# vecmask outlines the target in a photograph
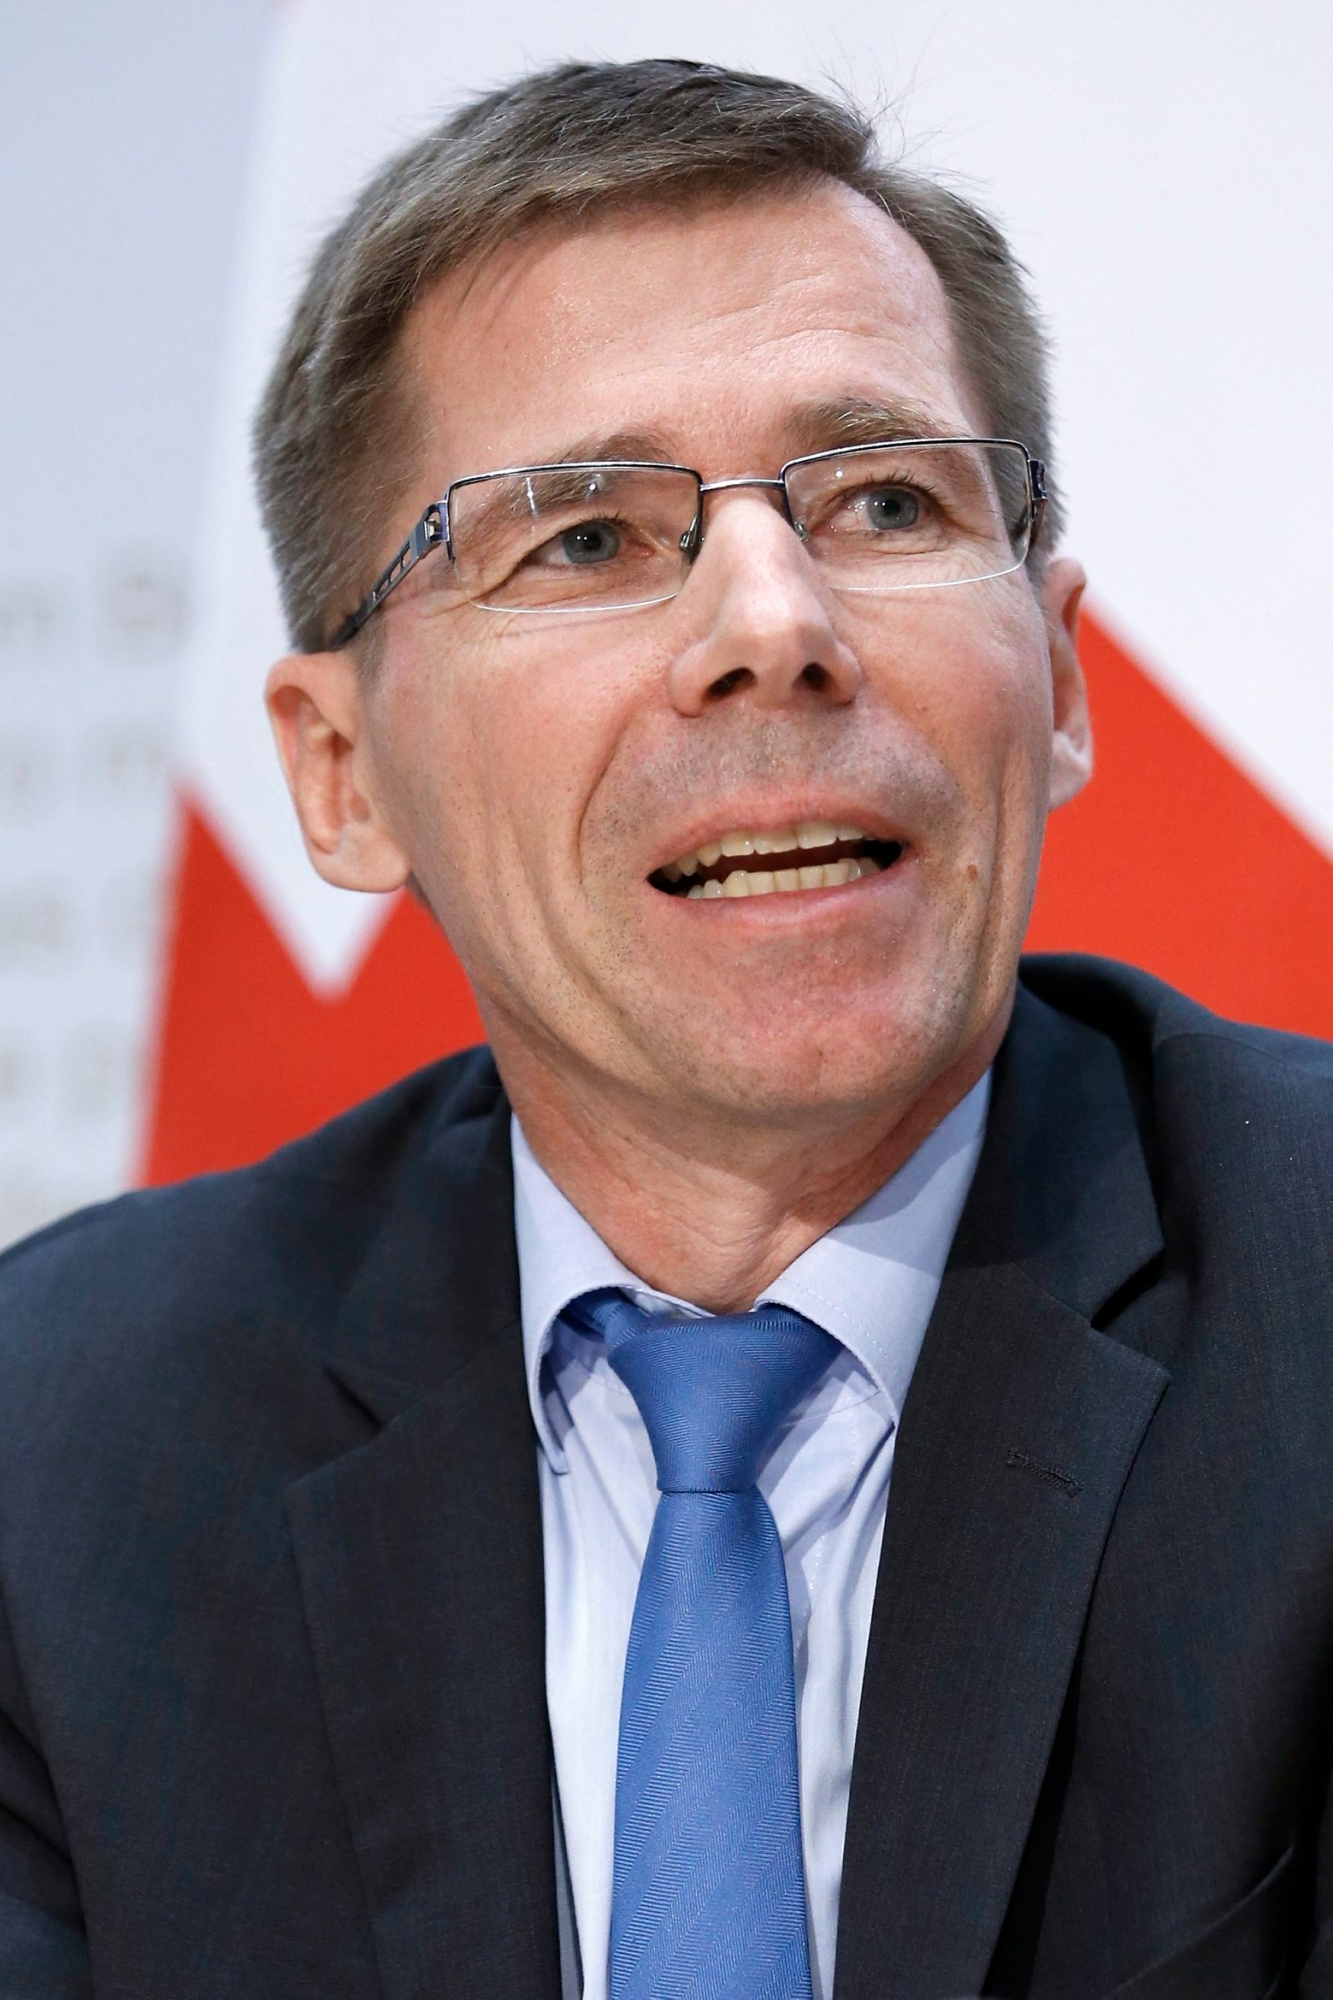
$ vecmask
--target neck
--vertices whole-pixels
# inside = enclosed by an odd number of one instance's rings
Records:
[[[545,1069],[497,1041],[496,1053],[512,1103],[536,1159],[623,1264],[648,1285],[716,1313],[745,1311],[780,1272],[890,1179],[979,1080],[993,1059],[1007,1023],[1001,1019],[985,1037],[908,1101],[822,1132],[720,1127],[709,1118],[687,1128],[612,1091],[561,1088]]]

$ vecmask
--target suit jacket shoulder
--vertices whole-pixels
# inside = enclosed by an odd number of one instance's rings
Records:
[[[1042,954],[1025,956],[1020,967],[1021,986],[1053,1011],[1101,1032],[1123,1050],[1127,1065],[1157,1067],[1186,1055],[1200,1075],[1253,1076],[1290,1101],[1308,1120],[1333,1122],[1333,1042],[1253,1025],[1223,1017],[1147,972],[1114,961],[1081,954]]]
[[[1281,1328],[1286,1341],[1314,1340],[1322,1367],[1333,1326],[1333,1044],[1223,1019],[1145,973],[1099,959],[1049,956],[1024,961],[1023,987],[1062,1020],[1059,1029],[1048,1023],[1049,1060],[1059,1061],[1058,1042],[1074,1022],[1094,1030],[1115,1049],[1135,1113],[1165,1237],[1177,1258],[1187,1257],[1199,1282],[1232,1285],[1265,1325]]]
[[[0,1380],[60,1380],[67,1396],[91,1376],[135,1374],[159,1390],[174,1347],[196,1368],[218,1343],[227,1366],[235,1369],[248,1346],[298,1348],[308,1330],[319,1352],[346,1287],[395,1206],[414,1165],[441,1136],[493,1113],[501,1094],[490,1051],[474,1049],[431,1065],[253,1166],[132,1193],[70,1215],[0,1254]]]
[[[403,1264],[400,1310],[373,1311],[359,1322],[385,1355],[384,1374],[412,1376],[412,1281],[428,1290],[436,1272],[424,1258],[386,1248],[418,1209],[428,1210],[428,1234],[446,1248],[468,1224],[451,1212],[466,1181],[454,1169],[495,1126],[500,1087],[488,1051],[478,1049],[433,1065],[255,1166],[125,1196],[66,1218],[0,1256],[0,1405],[8,1413],[0,1473],[0,1596],[21,1628],[36,1574],[64,1593],[63,1604],[42,1603],[53,1633],[84,1604],[106,1635],[106,1598],[129,1573],[161,1601],[153,1624],[166,1631],[203,1576],[224,1561],[228,1537],[243,1539],[293,1480],[356,1447],[379,1427],[372,1389],[331,1367],[349,1298],[376,1263]],[[446,1365],[428,1318],[416,1343],[424,1364]],[[0,1665],[0,1710],[12,1700]]]

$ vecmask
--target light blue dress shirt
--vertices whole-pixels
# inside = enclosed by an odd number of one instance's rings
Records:
[[[862,1677],[897,1424],[985,1132],[989,1072],[877,1194],[797,1258],[754,1302],[794,1307],[833,1334],[845,1351],[794,1415],[759,1481],[783,1541],[792,1611],[803,1841],[815,2000],[831,1994],[847,1802]],[[699,1308],[650,1289],[623,1265],[538,1164],[515,1118],[512,1137],[523,1334],[532,1412],[538,1435],[545,1566],[548,1701],[560,1805],[586,2000],[605,2000],[612,1883],[615,1782],[620,1694],[633,1605],[657,1497],[652,1450],[632,1397],[611,1370],[602,1345],[571,1332],[558,1318],[566,1304],[588,1289],[619,1285],[643,1309],[697,1315]]]

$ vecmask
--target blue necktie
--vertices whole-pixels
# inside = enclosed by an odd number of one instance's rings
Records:
[[[838,1343],[798,1313],[771,1307],[740,1315],[685,1320],[646,1315],[616,1290],[578,1299],[564,1317],[605,1339],[611,1364],[633,1395],[652,1443],[661,1494],[640,1579],[626,1661],[620,1721],[609,1983],[611,2000],[810,2000],[811,1990],[799,1802],[792,1637],[783,1553],[773,1517],[755,1482],[784,1422],[835,1357]]]

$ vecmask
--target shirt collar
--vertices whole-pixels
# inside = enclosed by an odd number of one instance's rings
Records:
[[[789,1265],[754,1301],[793,1307],[823,1327],[850,1351],[886,1398],[894,1425],[898,1421],[953,1238],[980,1154],[989,1100],[989,1070],[888,1182]],[[535,1159],[516,1116],[512,1119],[515,1219],[523,1335],[530,1405],[540,1442],[554,1469],[563,1469],[564,1453],[551,1427],[540,1378],[556,1320],[570,1301],[592,1288],[620,1286],[644,1309],[699,1316],[701,1308],[650,1288],[621,1262]]]

